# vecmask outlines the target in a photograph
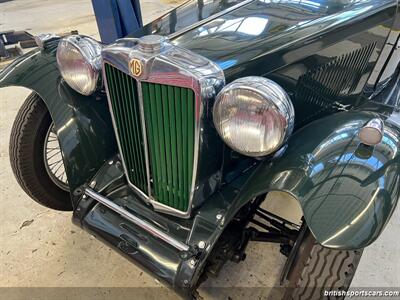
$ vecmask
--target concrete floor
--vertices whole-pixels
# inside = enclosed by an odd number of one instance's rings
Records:
[[[20,188],[14,178],[9,164],[8,141],[13,120],[21,104],[29,93],[26,89],[12,87],[0,90],[0,191],[2,207],[0,231],[0,287],[64,287],[65,289],[28,290],[20,289],[0,289],[0,299],[122,299],[133,291],[126,289],[113,289],[113,287],[135,288],[136,299],[175,299],[175,295],[139,269],[101,243],[70,223],[71,214],[49,210],[33,202]],[[49,32],[65,32],[76,28],[82,34],[98,37],[96,24],[92,11],[91,0],[16,0],[8,2],[0,3],[0,30],[27,30],[32,33]],[[281,291],[268,289],[277,285],[277,278],[285,260],[279,253],[279,247],[275,245],[253,243],[249,248],[247,260],[240,264],[228,263],[220,278],[206,281],[200,293],[206,299],[267,298],[276,299]],[[384,233],[377,242],[365,250],[352,287],[400,287],[400,211],[398,207]],[[145,22],[150,20],[177,5],[181,1],[163,1],[147,0],[141,2]],[[285,203],[283,214],[289,214],[294,217],[293,211],[298,211],[296,203],[290,203],[288,198],[281,195],[273,198]],[[73,289],[67,287],[83,288]]]

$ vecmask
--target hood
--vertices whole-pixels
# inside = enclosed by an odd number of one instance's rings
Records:
[[[133,35],[159,34],[170,37],[171,41],[175,44],[193,51],[210,59],[219,64],[224,71],[228,82],[241,76],[254,75],[263,76],[281,67],[298,61],[316,52],[362,31],[370,30],[380,25],[384,25],[387,30],[383,30],[373,33],[384,43],[392,26],[396,12],[397,0],[316,0],[312,1],[286,0],[214,1],[198,1],[188,2],[149,24]]]

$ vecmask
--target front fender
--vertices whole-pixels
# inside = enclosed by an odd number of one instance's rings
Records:
[[[377,115],[370,112],[342,112],[317,121],[305,127],[293,135],[284,155],[274,162],[261,164],[252,176],[249,185],[245,188],[248,198],[265,191],[272,191],[276,190],[289,193],[299,201],[307,224],[318,242],[327,247],[341,249],[356,249],[365,247],[372,243],[381,233],[393,212],[399,199],[400,189],[400,113],[396,113],[385,119],[385,134],[382,142],[373,148],[367,149],[361,145],[358,136],[359,129]]]
[[[101,92],[96,93],[88,97],[78,94],[67,85],[62,78],[57,66],[56,57],[57,41],[44,50],[36,49],[18,58],[0,73],[0,87],[13,86],[21,86],[30,89],[39,94],[45,103],[53,119],[62,151],[66,172],[71,192],[74,191],[95,174],[104,161],[116,153],[116,143],[105,94]]]

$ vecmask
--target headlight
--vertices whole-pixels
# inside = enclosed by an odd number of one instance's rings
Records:
[[[213,110],[213,117],[215,126],[219,134],[228,146],[240,153],[249,156],[258,157],[270,154],[278,150],[286,141],[293,129],[294,123],[294,109],[289,97],[285,91],[276,83],[268,79],[261,77],[244,77],[233,82],[221,90],[216,99]]]
[[[64,79],[69,85],[71,88],[84,95],[91,95],[96,89],[101,68],[101,45],[96,41],[90,38],[76,35],[71,35],[61,40],[57,50],[57,60],[60,72]]]

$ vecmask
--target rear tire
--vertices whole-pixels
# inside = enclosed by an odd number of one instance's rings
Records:
[[[52,124],[52,120],[49,112],[44,102],[36,93],[32,93],[27,98],[20,109],[17,115],[12,128],[9,146],[10,161],[12,169],[17,180],[22,189],[35,201],[49,208],[65,211],[73,210],[69,192],[63,190],[54,183],[50,178],[45,166],[44,153],[44,143],[49,129]]]
[[[358,265],[362,254],[362,250],[334,250],[326,248],[317,243],[311,232],[307,229],[304,237],[297,254],[293,265],[288,277],[289,281],[289,286],[285,295],[284,299],[323,299],[325,291],[347,291],[349,288],[356,271]],[[344,299],[345,297],[337,296],[335,297],[328,297],[328,299]]]

